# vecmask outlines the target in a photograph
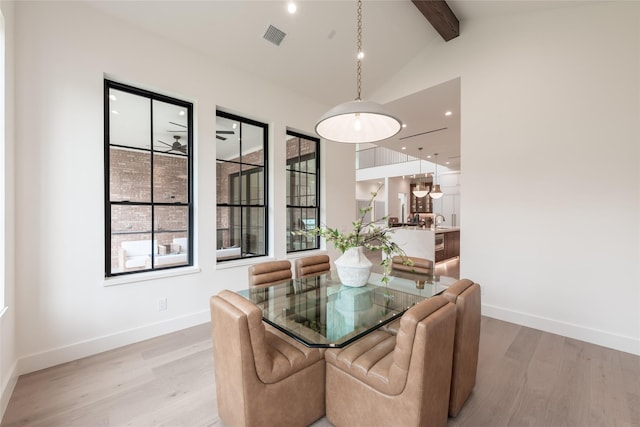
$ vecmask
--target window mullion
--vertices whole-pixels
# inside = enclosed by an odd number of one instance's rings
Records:
[[[150,130],[150,136],[149,140],[150,146],[150,191],[151,213],[151,255],[150,253],[152,270],[155,266],[155,247],[154,243],[156,240],[155,232],[156,234],[155,225],[156,224],[155,217],[156,211],[155,206],[154,183],[154,163],[155,157],[153,125],[154,123],[153,104],[153,100],[149,98]]]

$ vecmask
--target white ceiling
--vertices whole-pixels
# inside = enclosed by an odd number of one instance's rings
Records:
[[[287,1],[111,1],[84,0],[95,8],[153,33],[160,38],[169,39],[209,56],[231,67],[243,70],[331,106],[355,99],[356,1],[311,0],[297,1],[298,11],[292,15],[287,12]],[[362,98],[387,81],[429,44],[444,42],[410,0],[368,0],[363,3],[363,49],[366,55],[363,64]],[[439,163],[444,163],[445,158],[459,158],[459,106],[460,92],[459,79],[434,89],[433,93],[423,92],[389,104],[408,125],[396,138],[380,143],[392,147],[407,146],[410,155],[417,156],[417,146],[424,146],[424,153],[440,152]],[[461,22],[462,33],[465,20],[484,19],[494,16],[529,12],[548,8],[570,6],[586,2],[568,1],[466,1],[448,0],[449,5]],[[287,33],[279,47],[262,38],[270,24]],[[403,140],[396,139],[438,128],[447,125],[448,130]],[[443,112],[448,109],[455,113],[444,122]],[[453,169],[460,167],[451,163]]]
[[[109,92],[110,138],[111,144],[129,147],[150,148],[149,129],[152,123],[153,135],[153,146],[155,150],[167,152],[174,154],[186,154],[188,114],[186,109],[179,106],[156,100],[152,101],[148,98],[111,88]],[[153,104],[153,124],[150,118]],[[184,144],[185,148],[178,148]]]

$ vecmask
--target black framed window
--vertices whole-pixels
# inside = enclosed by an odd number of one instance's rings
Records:
[[[320,211],[320,166],[319,139],[300,134],[292,131],[287,131],[286,151],[287,155],[286,171],[287,205],[287,252],[295,252],[316,249],[320,247],[320,238],[301,235],[292,235],[292,231],[312,229],[319,225]]]
[[[216,111],[216,179],[217,201],[217,236],[216,257],[217,261],[223,261],[267,255],[268,240],[267,213],[267,156],[268,126],[263,123],[220,111]]]
[[[105,161],[105,276],[112,276],[193,265],[192,145],[193,113],[193,104],[105,79],[104,87]]]

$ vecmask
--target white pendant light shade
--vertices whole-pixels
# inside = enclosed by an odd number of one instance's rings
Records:
[[[315,127],[316,132],[323,138],[333,141],[347,143],[367,143],[379,141],[392,137],[400,131],[402,126],[401,121],[385,110],[381,105],[371,101],[354,100],[335,106],[321,117]]]
[[[320,137],[332,141],[344,143],[368,143],[377,142],[391,137],[400,132],[402,125],[401,121],[388,112],[384,107],[375,102],[361,100],[361,78],[363,53],[362,44],[362,0],[357,0],[357,41],[356,45],[357,59],[357,74],[357,95],[354,101],[347,102],[333,107],[319,119],[315,127],[315,131]]]
[[[434,199],[438,199],[442,197],[443,196],[443,192],[441,191],[440,186],[441,185],[437,184],[435,185],[434,185],[432,190],[429,193],[430,197]]]
[[[422,198],[426,196],[430,193],[426,190],[415,190],[412,192],[414,196],[418,198]]]
[[[434,183],[433,187],[430,193],[429,194],[432,199],[438,199],[442,197],[443,196],[443,192],[442,192],[439,184],[436,184],[437,178],[437,162],[438,152],[433,155],[435,156],[435,160],[434,162],[435,166],[434,179],[433,183]]]
[[[428,190],[424,189],[420,190],[420,182],[418,182],[415,189],[411,192],[417,198],[421,198],[426,197],[429,192]],[[419,159],[420,175],[422,175],[421,169],[422,159],[421,152],[423,148],[419,146],[420,157]]]

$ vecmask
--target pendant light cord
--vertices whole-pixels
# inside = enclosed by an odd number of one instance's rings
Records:
[[[402,130],[402,122],[394,114],[378,103],[371,101],[363,101],[361,97],[362,87],[362,62],[364,55],[362,48],[362,0],[357,0],[357,71],[356,75],[357,91],[355,100],[339,104],[328,111],[317,121],[315,129],[318,135],[330,141],[349,143],[373,143],[393,137]]]
[[[422,175],[421,168],[422,161],[422,157],[421,153],[423,148],[421,147],[419,147],[419,171],[418,184],[418,188],[420,188],[420,176]],[[425,182],[425,189],[426,187],[426,180]]]
[[[437,170],[438,162],[437,164],[438,153],[435,153],[435,167],[434,180],[433,185],[435,186],[437,183]]]
[[[361,64],[362,52],[362,0],[358,0],[357,3],[357,95],[356,100],[359,101],[361,100],[361,78],[362,68]]]

